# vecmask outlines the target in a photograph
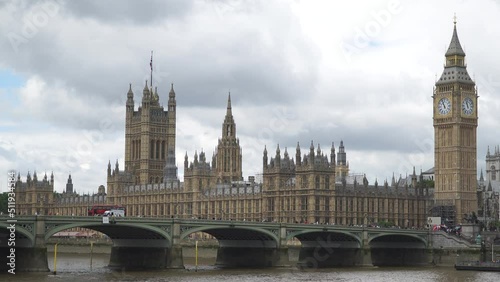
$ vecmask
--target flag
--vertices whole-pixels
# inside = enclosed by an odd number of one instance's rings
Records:
[[[152,62],[153,52],[152,50],[151,54],[150,67],[152,72]]]

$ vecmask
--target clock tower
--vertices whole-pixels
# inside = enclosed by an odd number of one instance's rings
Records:
[[[434,194],[435,200],[433,215],[435,215],[436,209],[443,211],[447,210],[446,214],[441,213],[441,216],[446,217],[450,224],[458,224],[463,222],[465,216],[473,212],[477,212],[477,200],[476,191],[477,187],[476,132],[478,121],[478,108],[477,104],[478,96],[474,81],[470,77],[466,68],[465,55],[458,38],[455,19],[451,42],[445,56],[446,60],[443,73],[435,85],[433,99],[433,121],[435,137],[435,189]]]

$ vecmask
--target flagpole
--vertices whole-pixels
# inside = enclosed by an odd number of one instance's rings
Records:
[[[152,89],[152,77],[153,65],[152,61],[153,63],[153,49],[151,52],[150,68],[151,72],[150,73],[150,86]]]

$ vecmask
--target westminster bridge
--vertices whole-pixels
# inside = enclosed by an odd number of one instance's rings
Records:
[[[113,242],[110,258],[109,267],[138,269],[184,268],[180,241],[197,232],[204,232],[216,238],[219,244],[217,254],[216,265],[223,267],[269,267],[290,266],[287,241],[297,238],[301,243],[298,265],[304,267],[362,266],[424,265],[430,264],[429,232],[425,230],[382,228],[353,227],[334,225],[302,224],[286,224],[263,222],[150,218],[118,217],[105,218],[101,217],[35,216],[17,216],[13,219],[2,215],[0,219],[0,245],[1,253],[10,254],[12,246],[8,243],[15,239],[16,271],[48,271],[46,240],[58,232],[77,227],[92,229],[106,234]],[[8,261],[5,254],[0,259],[3,269]]]

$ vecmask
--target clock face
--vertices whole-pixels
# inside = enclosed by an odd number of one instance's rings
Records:
[[[474,105],[474,104],[471,98],[465,98],[462,103],[462,110],[465,115],[471,115],[473,113]]]
[[[451,105],[450,101],[446,98],[443,98],[439,100],[438,105],[438,110],[441,115],[445,115],[449,113],[451,109]]]

